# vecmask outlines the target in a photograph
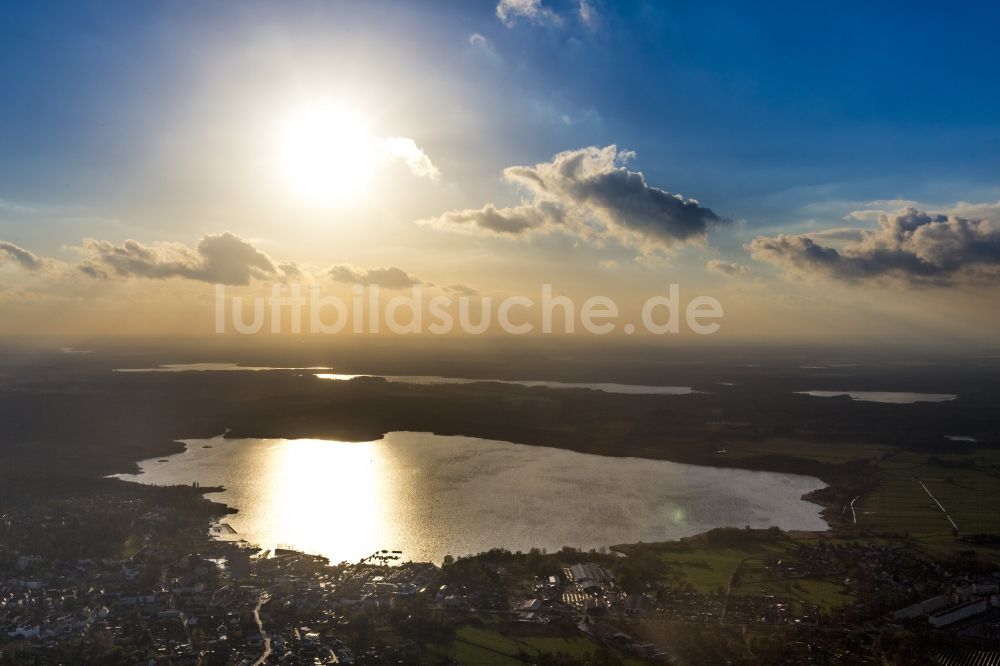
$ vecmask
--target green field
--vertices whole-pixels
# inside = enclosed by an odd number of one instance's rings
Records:
[[[908,534],[919,541],[933,547],[949,547],[955,543],[952,525],[940,507],[928,495],[927,490],[941,503],[957,526],[960,535],[1000,532],[1000,514],[995,509],[1000,490],[1000,479],[997,471],[1000,466],[1000,453],[994,450],[970,449],[963,454],[935,456],[946,464],[928,464],[929,455],[900,452],[879,463],[886,477],[884,483],[867,497],[862,497],[856,505],[859,527],[871,527],[875,529]]]
[[[660,560],[667,564],[672,575],[689,584],[696,592],[707,593],[725,590],[736,567],[744,561],[782,553],[795,546],[795,541],[787,536],[782,535],[739,547],[722,547],[690,541],[683,541],[666,545],[659,553]]]
[[[774,578],[765,573],[762,560],[747,560],[741,568],[739,582],[733,589],[733,593],[748,596],[773,595],[804,604],[814,605],[827,610],[854,603],[854,597],[844,592],[843,586],[837,581],[815,578],[793,577]]]
[[[799,543],[809,543],[815,535],[801,537],[780,533],[737,547],[721,547],[693,540],[665,545],[658,553],[661,560],[668,565],[674,583],[683,581],[700,593],[724,591],[738,566],[739,573],[732,590],[733,594],[755,596],[763,594],[779,596],[796,602],[818,606],[826,610],[852,603],[854,599],[843,591],[843,586],[837,581],[817,578],[789,577],[774,578],[765,571],[764,558],[790,553]]]
[[[948,551],[969,548],[967,544],[956,541],[952,526],[947,517],[921,486],[921,482],[945,508],[958,527],[958,535],[1000,533],[1000,513],[994,510],[1000,491],[1000,451],[956,442],[952,452],[929,454],[903,451],[889,446],[875,444],[847,443],[838,445],[775,438],[762,442],[745,443],[730,448],[726,455],[735,459],[774,455],[799,457],[829,464],[836,464],[860,459],[875,462],[883,476],[883,482],[872,492],[859,498],[855,506],[858,528],[907,535],[931,548]]]

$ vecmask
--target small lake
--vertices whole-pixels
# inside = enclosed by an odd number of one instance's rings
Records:
[[[800,391],[796,393],[819,397],[828,397],[847,396],[856,401],[898,404],[908,404],[922,402],[944,402],[954,400],[959,396],[952,394],[943,394],[900,392],[870,391],[825,391],[814,390],[810,391]]]
[[[697,466],[645,459],[605,457],[552,448],[473,438],[394,431],[379,441],[345,442],[324,440],[230,439],[188,440],[185,451],[162,460],[142,460],[140,474],[119,476],[125,480],[162,485],[199,483],[203,486],[225,485],[226,491],[209,497],[240,510],[225,519],[243,538],[269,550],[280,544],[325,555],[334,561],[357,561],[380,549],[403,550],[405,559],[439,561],[447,554],[464,555],[499,547],[522,551],[537,547],[553,551],[567,545],[587,549],[631,542],[676,539],[720,526],[779,527],[802,530],[826,530],[819,507],[800,498],[825,484],[808,476]]]

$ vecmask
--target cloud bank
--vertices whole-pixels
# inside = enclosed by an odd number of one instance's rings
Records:
[[[861,230],[859,238],[838,249],[820,244],[807,236],[780,235],[772,237],[759,236],[749,246],[753,258],[778,266],[795,275],[826,277],[847,282],[882,280],[921,286],[943,286],[957,283],[996,282],[1000,276],[1000,225],[990,220],[965,218],[952,214],[933,214],[913,208],[904,208],[895,213],[879,215],[877,230]]]
[[[194,249],[179,243],[160,244],[153,246],[145,245],[133,240],[127,240],[120,246],[107,241],[85,239],[82,250],[88,257],[77,267],[84,273],[98,279],[141,277],[153,279],[165,279],[178,277],[207,282],[234,285],[247,285],[252,278],[276,277],[278,270],[274,262],[264,253],[247,241],[229,232],[216,235],[205,235]]]
[[[527,200],[518,206],[501,208],[489,203],[479,209],[469,209],[447,212],[438,217],[419,221],[423,226],[505,236],[519,236],[536,232],[560,231],[596,242],[610,239],[648,251],[663,250],[688,241],[702,242],[712,226],[727,221],[697,201],[650,186],[642,173],[629,170],[625,164],[635,153],[618,150],[614,144],[604,147],[590,147],[559,153],[550,161],[532,166],[514,166],[504,170],[504,179],[523,188]]]

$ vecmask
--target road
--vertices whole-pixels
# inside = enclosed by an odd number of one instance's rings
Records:
[[[269,598],[267,594],[262,592],[259,596],[254,611],[254,619],[263,642],[263,650],[261,655],[254,664],[254,666],[262,666],[271,655],[271,641],[270,637],[264,630],[260,615],[260,611],[262,604],[266,602]]]
[[[943,505],[941,503],[931,492],[923,482],[922,480],[918,479],[916,480],[926,493],[935,503],[945,516],[956,532],[958,532],[958,528],[957,525]]]
[[[728,582],[719,621],[720,624],[725,623],[725,619],[728,607],[729,600],[734,582],[740,569],[748,559],[752,559],[748,557],[749,558],[744,558],[738,562],[733,571]]]

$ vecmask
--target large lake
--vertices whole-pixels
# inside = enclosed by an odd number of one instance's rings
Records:
[[[225,492],[210,496],[240,510],[225,520],[245,539],[269,550],[280,544],[329,557],[334,561],[356,561],[380,549],[403,550],[405,559],[440,561],[446,554],[465,555],[496,547],[525,550],[536,547],[554,550],[566,545],[589,549],[620,543],[674,539],[721,526],[779,527],[804,530],[826,530],[817,505],[801,500],[802,495],[825,485],[808,476],[695,466],[654,460],[596,456],[552,448],[412,432],[390,432],[383,440],[357,443],[320,440],[232,439],[188,440],[185,451],[160,461],[153,459],[140,462],[141,474],[120,476],[126,480],[162,485],[198,483],[225,486]]]

